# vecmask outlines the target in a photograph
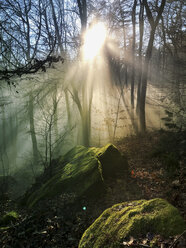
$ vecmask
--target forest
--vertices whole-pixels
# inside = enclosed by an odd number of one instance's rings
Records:
[[[182,248],[186,247],[186,89],[186,9],[185,0],[7,0],[0,0],[0,248],[116,248],[125,247]]]

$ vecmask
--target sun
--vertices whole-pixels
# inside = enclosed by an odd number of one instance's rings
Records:
[[[104,43],[105,43],[107,33],[105,25],[103,23],[99,22],[92,26],[91,28],[87,30],[84,36],[83,53],[83,58],[86,60],[92,60],[96,57],[100,55],[101,48],[102,48]]]

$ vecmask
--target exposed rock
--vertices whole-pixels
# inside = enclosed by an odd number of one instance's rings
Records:
[[[110,177],[113,177],[117,172],[127,173],[128,169],[128,164],[126,158],[122,156],[115,146],[109,144],[102,148],[88,148],[81,146],[77,146],[71,150],[64,156],[60,158],[58,164],[53,169],[51,178],[44,181],[40,187],[33,186],[33,189],[29,190],[26,194],[23,200],[29,208],[33,207],[38,201],[61,194],[67,193],[69,194],[74,193],[78,197],[79,197],[87,193],[89,195],[96,193],[97,194],[101,193],[101,189],[105,188],[104,180]]]
[[[177,209],[170,204],[166,201],[162,199],[158,199],[146,200],[142,200],[130,202],[126,202],[118,204],[104,211],[100,217],[85,231],[81,239],[79,244],[79,248],[85,248],[89,247],[94,248],[110,248],[119,247],[123,240],[130,236],[137,237],[140,235],[145,235],[149,232],[155,234],[159,234],[167,237],[170,235],[180,234],[185,228],[185,224]]]
[[[108,177],[112,177],[116,174],[122,172],[128,173],[128,165],[127,160],[125,156],[121,156],[121,154],[115,146],[111,144],[109,144],[102,148],[92,148],[95,149],[95,154],[98,159],[101,163],[102,167],[102,172],[104,180],[105,179]]]

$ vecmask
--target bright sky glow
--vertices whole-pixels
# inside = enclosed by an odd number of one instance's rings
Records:
[[[105,41],[106,37],[106,28],[104,24],[102,23],[97,23],[89,29],[87,31],[84,37],[83,55],[84,59],[87,60],[92,60],[101,53],[100,52],[100,51]]]

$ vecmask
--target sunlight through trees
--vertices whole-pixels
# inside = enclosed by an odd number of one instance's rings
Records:
[[[185,105],[185,73],[184,69],[185,57],[185,52],[184,1],[118,0],[109,1],[67,0],[10,0],[0,2],[0,128],[0,174],[7,176],[14,173],[21,167],[31,170],[29,184],[41,170],[46,169],[59,154],[63,154],[75,145],[80,144],[88,147],[93,145],[98,146],[104,145],[108,142],[116,142],[128,135],[142,133],[152,129],[167,128],[174,130],[184,130],[186,126]]]

